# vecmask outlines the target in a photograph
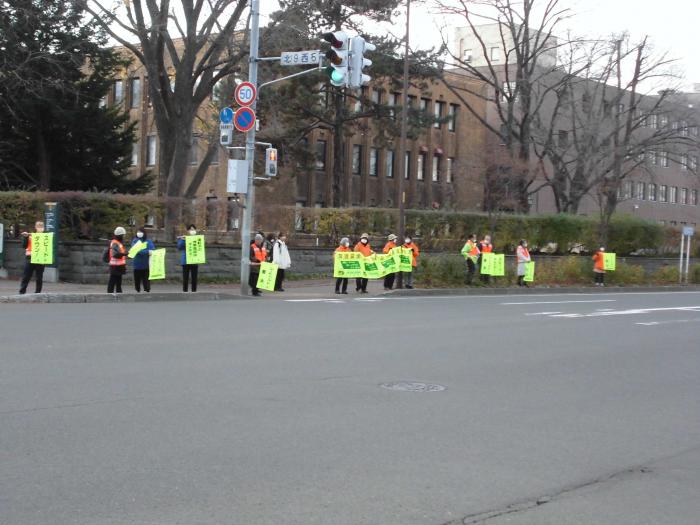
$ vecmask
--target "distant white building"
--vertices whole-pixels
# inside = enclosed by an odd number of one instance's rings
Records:
[[[476,30],[479,36],[478,38],[470,27],[458,27],[454,29],[453,38],[449,46],[450,53],[455,57],[475,67],[483,67],[490,63],[494,66],[515,63],[514,50],[515,46],[514,41],[508,30],[507,26],[496,23],[476,26]],[[558,42],[556,38],[550,37],[547,43],[547,49],[539,57],[541,67],[553,67],[557,62],[557,50]],[[534,45],[538,37],[538,33],[531,29],[531,39]]]

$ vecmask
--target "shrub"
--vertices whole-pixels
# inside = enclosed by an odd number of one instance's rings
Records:
[[[650,277],[650,281],[661,284],[679,284],[679,270],[677,266],[670,265],[666,265],[656,270]]]
[[[606,282],[611,284],[626,285],[640,285],[647,284],[648,280],[644,268],[641,266],[618,261],[614,272],[606,272]]]
[[[689,281],[692,283],[696,284],[700,284],[700,264],[696,264],[692,266],[692,267],[689,271]]]

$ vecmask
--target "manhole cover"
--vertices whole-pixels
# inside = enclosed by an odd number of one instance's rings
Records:
[[[446,390],[446,387],[441,385],[418,382],[412,382],[401,381],[397,382],[383,383],[379,385],[385,389],[397,391],[416,392],[437,392]]]

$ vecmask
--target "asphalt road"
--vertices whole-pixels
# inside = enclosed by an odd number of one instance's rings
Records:
[[[699,524],[700,512],[700,293],[656,293],[652,294],[566,295],[384,299],[350,296],[342,300],[278,300],[148,304],[0,305],[0,523],[4,525],[170,525],[174,524],[301,525],[587,524]],[[443,391],[419,392],[388,390],[380,383],[414,381],[445,386]]]

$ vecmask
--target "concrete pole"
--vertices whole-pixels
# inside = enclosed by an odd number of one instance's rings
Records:
[[[250,262],[249,258],[251,231],[253,227],[255,194],[254,177],[254,165],[256,132],[255,125],[247,132],[246,147],[246,159],[248,163],[248,174],[247,191],[243,216],[241,240],[241,265],[240,270],[242,295],[249,295],[250,291],[248,280],[250,272]],[[249,82],[257,88],[257,79],[259,36],[259,0],[251,0],[251,18],[249,64]],[[255,111],[257,104],[257,99],[250,107]]]
[[[689,262],[691,255],[691,242],[692,236],[687,236],[687,248],[685,264],[685,279],[687,285],[689,282]]]
[[[402,108],[398,162],[399,169],[397,175],[398,179],[399,219],[398,229],[399,245],[401,245],[406,234],[405,227],[405,192],[404,185],[405,183],[404,174],[406,167],[406,161],[405,157],[407,136],[408,98],[409,56],[410,14],[410,6],[411,0],[407,0],[404,61],[403,68]],[[397,288],[403,288],[403,276],[402,272],[398,272]]]
[[[680,251],[679,258],[679,284],[682,284],[683,280],[683,268],[684,246],[685,236],[682,232],[681,237]]]

